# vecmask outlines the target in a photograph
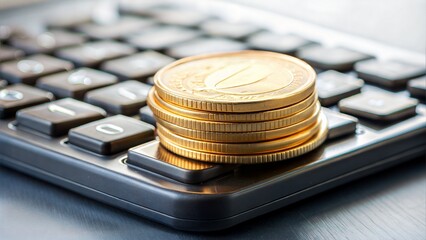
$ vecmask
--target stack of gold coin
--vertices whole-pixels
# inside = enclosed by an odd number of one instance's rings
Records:
[[[155,85],[149,93],[148,104],[154,113],[157,123],[157,133],[163,146],[174,153],[191,159],[210,162],[248,164],[278,161],[295,157],[315,149],[324,142],[327,134],[327,121],[322,113],[315,88],[316,72],[306,63],[296,58],[282,54],[262,51],[243,51],[238,52],[203,55],[181,59],[161,69],[154,77]]]

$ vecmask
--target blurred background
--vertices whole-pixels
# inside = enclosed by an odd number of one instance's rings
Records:
[[[372,1],[366,0],[323,0],[319,1],[313,0],[233,0],[224,2],[253,6],[259,9],[263,9],[297,19],[313,23],[340,31],[349,33],[392,45],[398,47],[424,53],[426,50],[426,0],[376,0]],[[148,4],[157,2],[150,0],[99,0],[95,1],[85,0],[78,0],[74,1],[64,0],[0,0],[0,10],[4,9],[0,14],[4,15],[7,14],[6,8],[19,6],[41,2],[71,2],[76,5],[79,2],[91,3],[94,6],[107,3],[112,5],[119,4],[139,3]],[[208,2],[213,2],[210,0],[198,1],[197,5],[202,5]]]

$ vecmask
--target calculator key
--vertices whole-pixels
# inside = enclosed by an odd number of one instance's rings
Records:
[[[0,79],[0,89],[1,89],[5,88],[8,84],[6,80]]]
[[[48,92],[32,87],[22,84],[15,84],[0,90],[0,117],[1,119],[13,117],[18,110],[28,107],[51,101],[54,98],[52,94]]]
[[[92,42],[72,47],[70,47],[58,50],[56,54],[57,56],[68,60],[73,62],[77,66],[81,67],[85,66],[90,67],[95,67],[106,60],[110,60],[116,58],[126,56],[135,53],[136,49],[126,44],[112,41],[100,41],[96,42]]]
[[[23,109],[17,112],[16,116],[17,118],[18,126],[22,126],[52,136],[61,136],[67,134],[69,129],[106,117],[105,111],[97,107],[72,99],[68,98],[66,99],[59,100],[28,108]]]
[[[217,19],[214,19],[203,22],[200,26],[200,29],[206,33],[211,36],[218,37],[222,37],[236,39],[242,39],[254,33],[259,32],[260,28],[250,24],[244,23],[235,23]]]
[[[426,74],[426,70],[425,66],[415,65],[410,64],[399,61],[386,61],[371,60],[359,62],[355,66],[355,70],[358,74],[358,76],[366,81],[386,87],[393,88],[404,87],[408,81],[410,79]]]
[[[263,31],[255,34],[249,37],[247,41],[249,46],[254,49],[271,51],[284,53],[287,54],[295,54],[297,50],[301,48],[315,43],[313,42],[298,36],[289,34],[281,34]]]
[[[156,120],[152,111],[149,107],[150,106],[144,106],[139,110],[139,114],[141,121],[147,122],[148,123],[154,126],[156,126]]]
[[[147,85],[148,84],[152,86],[155,85],[154,78],[153,76],[149,77],[144,81]]]
[[[203,182],[222,175],[235,169],[238,165],[227,164],[225,165],[215,164],[196,161],[183,157],[177,155],[172,153],[163,147],[158,140],[155,140],[133,148],[128,151],[128,156],[126,162],[129,167],[136,166],[176,180],[182,182],[191,184]]]
[[[426,97],[426,76],[424,76],[422,77],[410,80],[408,83],[408,87],[407,88],[411,95],[418,98],[423,99],[425,99]]]
[[[326,70],[330,70],[331,69],[341,71],[347,71],[351,70],[356,62],[372,58],[372,56],[362,53],[340,47],[327,47],[316,45],[317,46],[308,47],[301,49],[297,54],[298,57],[306,61],[314,67]]]
[[[154,127],[148,124],[132,118],[120,115],[115,115],[117,116],[110,117],[90,123],[74,128],[69,131],[69,142],[72,144],[93,152],[106,155],[117,153],[140,144],[150,141],[154,139]]]
[[[246,49],[247,47],[246,45],[240,42],[228,39],[222,38],[199,38],[184,43],[178,44],[166,50],[166,54],[175,58],[180,58],[203,54],[220,52],[237,51]]]
[[[137,35],[131,36],[126,41],[140,49],[162,50],[171,46],[178,43],[185,42],[200,36],[201,32],[196,30],[177,26],[161,26],[143,32]]]
[[[66,47],[79,44],[85,42],[85,37],[80,34],[69,32],[57,30],[52,30],[52,31],[39,34],[35,36],[29,36],[31,35],[15,37],[9,40],[10,44],[25,51],[27,54],[42,53],[50,53],[59,48]]]
[[[104,109],[109,113],[127,115],[137,115],[140,108],[146,105],[147,96],[151,86],[137,81],[129,80],[124,82],[111,86],[91,91],[86,95],[85,101],[91,104],[95,105]]]
[[[12,83],[23,83],[31,85],[35,84],[36,80],[41,77],[46,75],[63,71],[68,71],[73,68],[73,64],[67,61],[56,58],[50,56],[39,54],[40,55],[35,55],[19,60],[10,61],[0,64],[0,75],[5,79]]]
[[[183,9],[177,8],[159,7],[153,9],[149,11],[149,15],[154,18],[159,22],[171,25],[177,25],[189,27],[193,27],[197,26],[204,21],[209,18],[207,15],[200,12]]]
[[[23,56],[24,56],[24,52],[21,50],[16,48],[3,45],[0,44],[0,63],[3,62],[17,59]]]
[[[82,100],[88,91],[107,86],[115,83],[119,80],[117,77],[111,74],[100,71],[94,69],[86,68],[80,68],[72,71],[59,73],[40,78],[37,82],[37,87],[52,92],[56,97],[61,98],[69,97]]]
[[[117,39],[122,38],[127,35],[133,34],[152,26],[155,24],[155,21],[148,19],[139,18],[133,17],[122,17],[118,19],[118,20],[108,24],[104,24],[90,23],[83,24],[77,27],[77,30],[87,35],[92,38],[101,40],[112,39]]]
[[[325,108],[323,108],[323,112],[324,112],[328,121],[328,139],[333,139],[355,133],[358,120],[357,118],[341,113],[332,111],[332,110]]]
[[[170,57],[154,51],[147,51],[139,53],[130,56],[112,60],[106,62],[102,64],[101,69],[114,74],[120,77],[120,79],[125,80],[129,79],[144,80],[148,77],[153,75],[161,68],[175,60]]]
[[[378,120],[389,121],[399,120],[416,114],[416,107],[419,102],[415,99],[409,98],[402,96],[390,93],[374,92],[363,92],[363,93],[344,99],[339,102],[339,107],[340,111],[349,114],[374,120]]]
[[[329,106],[335,104],[342,99],[359,93],[361,92],[361,89],[364,84],[362,80],[350,75],[341,73],[333,70],[329,70],[318,74],[317,79],[317,84],[318,96],[319,100],[323,106]]]
[[[52,29],[68,29],[73,30],[78,26],[84,24],[89,23],[93,20],[90,13],[80,13],[78,14],[70,14],[65,16],[59,15],[55,15],[47,19],[46,23],[47,28]]]

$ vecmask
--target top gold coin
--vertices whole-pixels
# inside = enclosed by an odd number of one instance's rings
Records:
[[[301,101],[314,92],[316,72],[306,63],[296,58],[284,54],[261,51],[242,51],[236,52],[202,55],[181,59],[161,69],[154,77],[157,93],[162,99],[183,107],[214,112],[255,112],[286,107]]]

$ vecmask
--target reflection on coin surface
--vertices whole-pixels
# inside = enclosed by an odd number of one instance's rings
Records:
[[[268,110],[285,107],[300,102],[313,93],[315,82],[315,72],[309,65],[302,61],[293,57],[277,53],[258,51],[243,51],[237,52],[203,55],[182,59],[167,66],[158,72],[155,76],[155,82],[159,96],[164,100],[183,107],[208,111],[221,112],[252,112]]]

